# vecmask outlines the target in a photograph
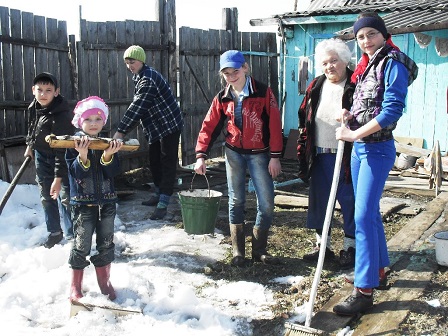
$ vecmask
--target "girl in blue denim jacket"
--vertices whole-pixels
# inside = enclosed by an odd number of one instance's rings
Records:
[[[114,259],[114,221],[116,214],[116,201],[117,197],[114,187],[114,177],[120,173],[120,167],[118,153],[122,145],[122,141],[118,140],[111,141],[109,147],[103,151],[89,149],[90,138],[98,136],[106,122],[109,112],[108,107],[102,99],[94,95],[81,101],[76,105],[72,122],[76,127],[82,129],[77,135],[80,139],[75,141],[75,148],[66,150],[66,160],[69,170],[70,192],[70,203],[72,207],[72,215],[74,227],[74,240],[69,259],[69,263],[72,270],[72,277],[70,295],[70,301],[78,301],[82,296],[82,284],[84,268],[92,262],[95,267],[98,283],[102,294],[107,295],[110,300],[114,300],[116,296],[115,291],[109,280],[111,263]],[[96,232],[96,249],[98,253],[92,256],[89,263],[86,257],[90,255],[93,235]]]

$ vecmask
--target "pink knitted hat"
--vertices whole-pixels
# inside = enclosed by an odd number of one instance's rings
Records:
[[[74,116],[72,122],[73,125],[78,128],[82,128],[83,121],[93,115],[99,115],[103,121],[103,126],[106,122],[108,117],[109,111],[108,107],[105,103],[100,97],[96,96],[91,96],[78,102],[73,112]]]

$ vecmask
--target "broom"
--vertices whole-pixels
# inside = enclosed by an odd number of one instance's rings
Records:
[[[341,167],[344,148],[344,141],[339,139],[336,157],[332,182],[331,189],[327,206],[325,218],[322,233],[322,237],[320,246],[318,262],[315,273],[309,300],[308,305],[306,308],[306,317],[305,324],[303,325],[292,323],[285,323],[285,336],[319,335],[323,335],[328,334],[324,331],[310,327],[314,304],[317,292],[317,288],[319,283],[324,261],[329,228],[333,214]],[[341,122],[341,127],[345,127],[345,123]]]

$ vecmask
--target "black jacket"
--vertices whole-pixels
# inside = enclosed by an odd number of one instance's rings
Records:
[[[67,100],[63,96],[59,95],[52,100],[51,104],[43,109],[35,98],[28,108],[30,120],[28,134],[26,138],[26,144],[34,150],[55,156],[55,177],[64,177],[68,175],[65,159],[65,149],[61,149],[51,148],[45,140],[46,136],[51,134],[58,135],[74,135],[75,129],[71,122],[73,114],[69,107]]]
[[[299,177],[303,179],[308,180],[313,163],[313,159],[316,154],[315,147],[315,119],[323,85],[327,77],[323,74],[313,79],[307,88],[305,95],[298,111],[299,126],[299,135],[297,143],[297,155],[299,166]],[[347,68],[347,78],[342,99],[342,107],[350,111],[353,101],[353,94],[355,85],[349,81],[353,71]],[[346,174],[345,179],[347,183],[351,183],[350,164],[350,158],[352,146],[352,142],[345,142],[344,149],[343,162]]]

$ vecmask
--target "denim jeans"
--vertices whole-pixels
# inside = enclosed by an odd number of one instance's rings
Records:
[[[113,242],[114,234],[114,221],[116,214],[116,203],[107,203],[99,207],[100,206],[72,205],[74,229],[74,239],[72,248],[70,252],[69,263],[72,269],[83,269],[91,263],[87,259],[91,251],[93,235],[96,231],[96,249],[98,253],[92,256],[89,260],[97,267],[101,267],[110,264],[115,258],[114,252],[115,246]]]
[[[353,184],[355,196],[356,253],[355,260],[355,286],[361,288],[373,288],[379,286],[379,269],[389,265],[389,261],[387,245],[384,229],[380,212],[380,201],[386,180],[395,160],[396,153],[395,149],[394,140],[374,143],[363,143],[355,142],[352,151],[351,165]]]
[[[336,159],[336,154],[327,153],[329,154],[318,154],[314,159],[309,182],[309,203],[307,217],[307,228],[316,229],[322,229],[324,224],[329,197],[331,189]],[[343,164],[341,167],[338,186],[336,192],[336,198],[340,205],[343,216],[344,230],[345,235],[355,238],[355,226],[354,215],[355,209],[353,185],[351,183],[347,184],[345,180],[345,170]]]
[[[62,215],[64,225],[63,229],[65,236],[73,236],[73,228],[70,210],[70,189],[68,176],[62,177],[61,190],[57,200],[52,199],[50,193],[51,186],[54,180],[54,176],[55,156],[50,154],[37,151],[34,151],[36,172],[36,181],[38,184],[40,191],[40,197],[44,212],[45,219],[47,227],[47,231],[51,233],[61,232],[61,217]]]
[[[268,170],[268,166],[270,159],[269,153],[251,154],[240,154],[226,147],[225,150],[226,160],[226,171],[228,187],[229,205],[229,224],[243,224],[245,219],[246,185],[246,170],[248,169],[253,182],[257,200],[257,214],[254,228],[265,230],[269,229],[272,223],[274,210],[274,189],[273,180]]]

